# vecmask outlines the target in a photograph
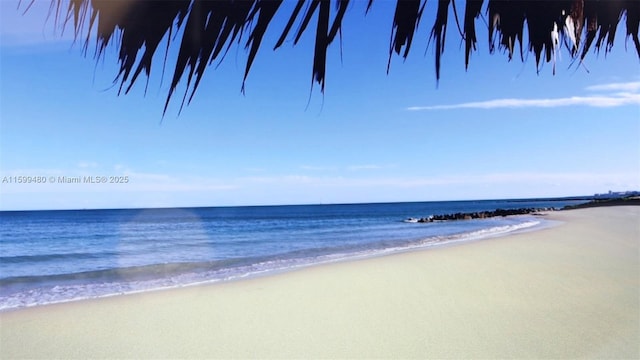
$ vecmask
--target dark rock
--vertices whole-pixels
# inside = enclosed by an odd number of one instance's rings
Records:
[[[468,220],[473,219],[481,219],[499,216],[505,217],[506,216],[517,215],[534,214],[543,211],[553,211],[553,208],[518,208],[516,209],[497,209],[493,211],[486,211],[467,213],[460,213],[448,214],[434,215],[427,217],[420,218],[416,221],[419,223],[426,223],[436,221]]]

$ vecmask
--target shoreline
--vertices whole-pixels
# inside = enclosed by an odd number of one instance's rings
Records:
[[[639,357],[638,249],[640,208],[624,206],[552,212],[546,218],[564,222],[559,226],[433,249],[409,251],[375,257],[325,264],[247,279],[18,309],[0,313],[0,356],[4,358],[189,357],[209,358],[232,357],[302,358],[351,357],[418,358],[533,357]]]
[[[246,273],[241,271],[234,275],[224,278],[217,277],[198,281],[123,291],[116,293],[109,293],[88,297],[82,297],[50,301],[46,303],[38,303],[19,306],[0,308],[0,313],[17,311],[45,306],[96,300],[121,296],[176,290],[200,286],[208,286],[265,277],[276,276],[318,266],[325,266],[334,264],[378,258],[411,252],[428,251],[453,246],[459,246],[474,242],[509,236],[520,233],[533,232],[558,225],[560,223],[544,217],[549,213],[537,213],[533,214],[517,214],[505,216],[509,218],[529,218],[530,220],[514,225],[508,225],[493,227],[447,235],[432,236],[388,247],[373,248],[342,253],[332,253],[321,255],[310,260],[305,258],[291,260],[301,262],[273,268],[257,270]],[[260,262],[249,266],[260,265]],[[470,219],[482,221],[486,219]]]

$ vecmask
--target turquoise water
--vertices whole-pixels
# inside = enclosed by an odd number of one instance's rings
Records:
[[[476,240],[543,225],[542,217],[524,216],[419,224],[402,222],[407,218],[449,213],[531,207],[560,207],[581,201],[527,200],[446,202],[239,207],[156,209],[0,212],[0,310],[165,288],[228,280],[317,264],[434,246],[454,242]]]

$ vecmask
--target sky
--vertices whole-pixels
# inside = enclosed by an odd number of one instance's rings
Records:
[[[225,61],[216,68],[209,67],[192,102],[178,112],[184,88],[180,86],[164,117],[163,110],[171,74],[162,75],[161,60],[152,71],[148,84],[142,78],[128,95],[119,95],[113,80],[117,73],[117,49],[111,45],[102,60],[94,60],[91,47],[86,57],[68,29],[63,33],[46,17],[49,1],[37,1],[24,16],[16,1],[0,0],[0,210],[221,206],[462,200],[577,196],[614,191],[640,190],[640,62],[631,41],[625,41],[626,28],[620,27],[612,53],[589,53],[583,66],[573,61],[564,50],[558,56],[555,76],[546,62],[537,71],[533,54],[510,62],[502,51],[489,55],[485,22],[478,20],[478,51],[472,54],[469,70],[464,69],[464,49],[455,26],[449,26],[440,82],[435,79],[434,45],[427,47],[436,2],[429,2],[407,61],[395,55],[386,74],[393,9],[392,1],[377,1],[365,17],[366,2],[352,2],[345,21],[341,47],[337,41],[329,47],[325,93],[311,83],[314,32],[308,32],[294,48],[291,40],[275,53],[272,49],[286,20],[281,16],[264,40],[242,94],[241,89],[247,52],[242,48],[232,48]],[[81,183],[62,183],[61,178],[81,178]]]

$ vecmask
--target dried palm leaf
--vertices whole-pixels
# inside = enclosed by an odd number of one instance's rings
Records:
[[[221,63],[233,44],[243,44],[248,53],[241,90],[245,91],[245,84],[266,32],[275,25],[273,20],[282,7],[283,0],[168,0],[162,1],[140,0],[51,0],[51,11],[56,21],[63,20],[63,27],[72,19],[76,39],[83,38],[83,51],[85,55],[90,42],[96,43],[95,58],[101,58],[107,46],[115,40],[118,51],[119,72],[114,82],[119,82],[119,92],[128,93],[142,72],[149,78],[154,57],[161,41],[167,37],[167,53],[175,33],[183,31],[165,105],[165,111],[180,81],[186,78],[186,87],[181,106],[191,101],[207,68],[215,61]],[[524,59],[523,41],[526,26],[528,37],[527,50],[535,55],[537,69],[542,61],[554,62],[562,39],[566,43],[571,57],[583,60],[595,42],[595,51],[611,52],[618,24],[626,16],[626,36],[631,38],[640,59],[639,27],[640,23],[640,0],[590,0],[524,1],[488,0],[485,10],[488,14],[489,51],[494,54],[498,38],[498,49],[505,49],[511,61],[518,43],[521,60]],[[312,84],[317,83],[324,92],[326,73],[327,49],[337,36],[342,34],[342,25],[348,11],[350,0],[297,0],[273,50],[280,47],[288,37],[294,24],[298,22],[299,26],[294,35],[293,44],[297,44],[315,17],[315,39],[312,69]],[[398,0],[394,11],[389,49],[388,72],[393,53],[407,59],[426,4],[426,0]],[[466,0],[464,24],[460,31],[465,43],[465,67],[469,66],[471,52],[476,50],[477,43],[475,21],[482,13],[483,0]],[[436,78],[440,78],[441,56],[444,52],[450,0],[438,0],[437,11],[429,39],[435,40]],[[373,0],[368,0],[365,13],[373,6]],[[454,3],[453,9],[456,23],[458,19]],[[332,1],[336,8],[332,12]]]

